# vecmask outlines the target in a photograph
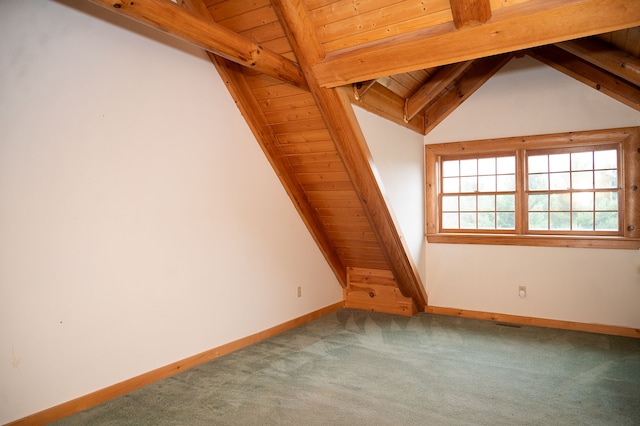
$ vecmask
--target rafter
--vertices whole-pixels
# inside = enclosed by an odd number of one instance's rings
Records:
[[[474,60],[472,65],[466,70],[439,94],[434,102],[430,104],[425,111],[425,134],[432,130],[494,75],[513,58],[514,54],[505,54],[482,59]]]
[[[380,84],[376,84],[367,92],[367,96],[359,100],[352,96],[351,97],[352,104],[420,134],[425,134],[424,129],[424,115],[421,111],[409,122],[404,122],[404,111],[405,99],[395,93],[386,87]]]
[[[494,55],[640,25],[640,1],[634,0],[535,0],[503,8],[494,12],[490,21],[485,24],[457,31],[452,24],[446,24],[392,37],[376,42],[328,53],[326,59],[312,67],[319,85],[325,87],[333,87],[405,72],[433,67]]]
[[[337,89],[327,89],[319,87],[313,73],[309,72],[312,66],[323,58],[324,52],[313,27],[306,7],[301,0],[271,0],[274,7],[279,15],[297,58],[308,79],[309,87],[321,111],[356,191],[396,280],[399,288],[404,295],[412,298],[418,309],[422,311],[427,303],[427,296],[415,266],[406,246],[398,231],[380,188],[380,184],[372,167],[373,162],[355,115],[347,96]],[[304,45],[298,42],[304,39]]]
[[[207,20],[188,12],[178,5],[169,0],[89,0],[89,1],[132,19],[150,26],[182,40],[200,47],[207,51],[218,55],[238,64],[249,67],[302,88],[306,88],[306,82],[297,64],[283,56],[266,49],[250,40],[212,21]]]
[[[455,27],[459,29],[469,26],[476,26],[487,22],[492,17],[491,10],[490,0],[449,0]]]
[[[597,39],[589,38],[558,43],[557,46],[564,50],[615,75],[637,86],[640,86],[640,59],[634,57],[617,49],[611,45]]]
[[[625,81],[563,50],[556,46],[551,45],[537,48],[528,52],[530,56],[598,90],[636,110],[640,111],[640,88]]]
[[[444,66],[419,89],[406,100],[404,111],[404,119],[406,123],[412,119],[425,107],[434,100],[435,96],[442,92],[447,86],[462,74],[472,65],[473,61],[466,61],[460,63]]]

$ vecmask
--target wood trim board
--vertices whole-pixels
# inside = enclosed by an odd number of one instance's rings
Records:
[[[236,340],[140,375],[44,410],[9,423],[5,426],[28,425],[42,425],[62,418],[81,411],[159,380],[176,374],[254,344],[343,308],[345,301],[341,301],[301,316],[262,331]]]
[[[635,328],[610,325],[585,323],[569,321],[540,318],[513,315],[469,310],[434,306],[427,306],[424,312],[434,314],[484,320],[512,324],[532,326],[568,330],[620,336],[627,337],[640,338],[640,328]]]

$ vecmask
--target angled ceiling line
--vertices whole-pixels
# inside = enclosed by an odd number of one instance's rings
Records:
[[[562,49],[637,86],[640,86],[640,60],[624,52],[618,50],[604,42],[594,38],[587,38],[559,43],[555,44]]]
[[[467,69],[448,86],[443,89],[426,108],[424,115],[425,127],[424,134],[427,134],[447,117],[510,61],[514,58],[514,54],[508,53],[507,54],[499,55],[472,61],[471,66]]]
[[[404,119],[406,123],[412,119],[431,102],[435,99],[435,96],[443,91],[450,84],[464,73],[473,63],[471,60],[445,66],[440,69],[421,87],[409,97],[406,100],[404,112]]]
[[[228,29],[223,26],[190,13],[180,6],[169,0],[87,0],[93,3],[156,29],[241,65],[252,68],[306,90],[306,81],[302,75],[299,66],[293,61],[283,56],[265,48],[247,38]]]
[[[554,45],[536,47],[535,49],[527,50],[528,55],[553,68],[591,87],[636,110],[640,111],[640,87],[632,84],[608,72],[603,70],[597,66],[578,57]]]

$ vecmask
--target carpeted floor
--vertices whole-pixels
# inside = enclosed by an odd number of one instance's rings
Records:
[[[412,318],[344,309],[275,337],[58,421],[58,425],[640,425],[640,339],[529,327],[509,327],[491,322],[418,313]]]

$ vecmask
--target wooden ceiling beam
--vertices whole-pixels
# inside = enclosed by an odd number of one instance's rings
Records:
[[[640,86],[640,59],[623,52],[608,44],[600,40],[593,38],[587,38],[559,43],[555,44],[562,49],[627,81],[637,86]]]
[[[454,24],[457,29],[460,29],[466,27],[471,27],[486,23],[492,17],[490,0],[449,0]]]
[[[420,88],[406,100],[404,111],[404,118],[405,122],[409,122],[439,94],[448,86],[468,69],[472,65],[473,61],[467,61],[459,63],[444,66],[440,69]]]
[[[619,101],[636,110],[640,111],[640,88],[599,68],[596,66],[554,45],[549,45],[536,48],[527,52],[529,55],[538,60]]]
[[[424,127],[424,114],[419,113],[411,120],[405,123],[404,114],[405,98],[398,95],[386,87],[380,84],[375,84],[367,93],[366,97],[358,99],[353,96],[350,97],[352,105],[357,106],[392,122],[423,135],[425,134]]]
[[[250,40],[214,22],[188,12],[179,5],[169,0],[87,0],[138,22],[145,24],[238,64],[249,67],[299,87],[306,89],[306,81],[302,75],[297,64],[283,56],[266,49]]]
[[[311,21],[307,8],[302,0],[271,0],[274,8],[278,14],[292,46],[294,52],[308,81],[310,90],[320,109],[355,190],[387,261],[401,292],[406,296],[412,298],[417,308],[422,312],[427,303],[427,295],[412,258],[404,241],[400,234],[380,188],[381,184],[373,167],[373,160],[350,103],[348,95],[337,89],[326,89],[319,86],[311,70],[312,66],[322,60],[324,52]]]
[[[640,25],[640,0],[537,0],[522,3],[494,11],[491,20],[485,24],[457,31],[452,23],[431,27],[369,43],[328,53],[325,59],[312,67],[319,85],[325,87],[334,87],[406,72],[434,67],[533,47]]]

